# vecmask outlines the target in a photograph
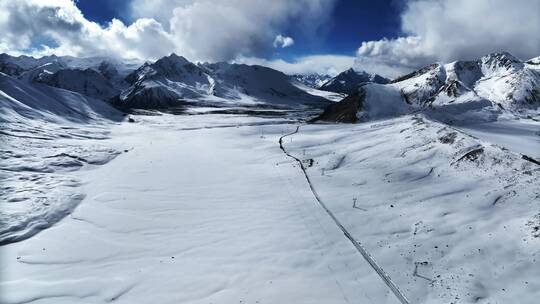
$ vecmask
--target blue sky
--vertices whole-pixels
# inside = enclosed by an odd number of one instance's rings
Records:
[[[86,18],[92,21],[105,25],[109,22],[114,18],[120,19],[126,23],[128,23],[131,21],[129,17],[129,6],[130,0],[77,0],[77,5]]]
[[[354,53],[362,41],[378,40],[384,37],[389,38],[396,38],[400,31],[400,8],[399,1],[391,0],[379,0],[375,1],[357,0],[341,0],[337,4],[332,14],[332,20],[328,25],[330,30],[325,36],[316,52],[321,53],[348,54],[354,54]],[[299,52],[309,53],[309,49],[299,46]]]
[[[288,60],[307,55],[326,54],[346,55],[353,56],[362,41],[378,40],[385,37],[390,39],[398,37],[400,30],[400,13],[403,7],[403,0],[340,0],[337,1],[328,21],[323,27],[316,39],[306,39],[295,27],[290,27],[287,33],[295,39],[295,43],[292,47],[281,49],[266,56],[273,59],[280,58]],[[105,26],[114,18],[121,20],[128,25],[135,20],[130,17],[129,6],[131,0],[78,0],[77,5],[87,19]]]

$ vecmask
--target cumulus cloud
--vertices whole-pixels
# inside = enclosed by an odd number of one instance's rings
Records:
[[[78,56],[103,55],[137,58],[154,58],[167,54],[174,50],[174,44],[172,36],[165,31],[160,23],[152,19],[139,19],[127,27],[121,20],[114,19],[104,28],[98,24],[87,20],[72,0],[1,0],[0,5],[0,28],[0,48],[13,53],[26,53],[41,54],[54,53],[60,55],[74,55]],[[54,46],[46,45],[36,45],[36,41],[49,40],[54,42]]]
[[[233,62],[247,64],[267,66],[274,69],[279,70],[287,74],[312,74],[310,73],[327,74],[333,76],[337,75],[339,73],[352,67],[355,63],[356,58],[353,56],[331,55],[312,55],[310,56],[306,56],[300,57],[291,62],[285,61],[281,59],[269,60],[253,57],[242,57],[238,58]]]
[[[396,39],[384,39],[377,41],[363,42],[357,52],[360,62],[366,64],[377,65],[385,69],[399,69],[404,70],[416,68],[437,61],[446,62],[461,59],[473,59],[491,52],[502,51],[507,51],[521,58],[526,59],[540,55],[540,0],[516,0],[512,1],[502,0],[410,0],[406,5],[401,17],[404,36]]]
[[[185,1],[176,0],[177,5],[174,9],[169,23],[171,32],[180,49],[190,58],[197,58],[201,60],[229,60],[241,56],[266,56],[273,52],[273,43],[276,36],[292,27],[305,36],[314,35],[326,21],[332,10],[334,0],[275,0],[271,1],[263,0],[209,0]],[[145,3],[151,0],[139,0],[138,3]]]
[[[134,57],[142,59],[154,59],[172,52],[179,53],[192,60],[205,61],[231,60],[239,56],[265,56],[274,52],[274,39],[281,37],[276,43],[281,47],[287,47],[295,43],[292,38],[279,35],[284,31],[292,27],[298,33],[307,37],[316,34],[329,16],[335,0],[275,0],[271,1],[261,0],[132,0],[131,7],[132,22],[128,25],[114,18],[109,24],[102,26],[85,18],[73,0],[0,0],[0,47],[0,51],[7,51],[11,53],[56,54],[62,55],[66,54],[78,56],[107,55],[123,57]],[[39,41],[48,41],[43,45],[39,45]]]
[[[293,45],[294,43],[294,39],[290,37],[286,36],[283,36],[280,34],[276,36],[273,43],[274,48],[285,48]]]

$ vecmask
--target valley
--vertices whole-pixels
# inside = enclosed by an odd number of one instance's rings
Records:
[[[535,303],[538,287],[539,217],[540,144],[537,97],[538,68],[498,52],[470,62],[431,66],[388,83],[359,82],[352,93],[326,91],[300,83],[296,78],[268,68],[224,63],[194,64],[174,54],[139,67],[95,59],[1,57],[0,92],[2,133],[0,239],[0,303],[147,303],[154,300],[160,303],[474,303],[505,302]],[[500,83],[512,83],[515,95],[499,94]]]

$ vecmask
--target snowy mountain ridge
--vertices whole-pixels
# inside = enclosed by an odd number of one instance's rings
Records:
[[[79,93],[94,98],[110,101],[115,105],[124,108],[160,108],[180,106],[194,102],[243,105],[306,106],[325,107],[329,102],[326,96],[309,87],[327,77],[319,75],[288,76],[281,72],[266,67],[224,63],[193,63],[181,56],[171,54],[152,63],[148,62],[137,67],[133,61],[124,62],[100,57],[84,58],[49,56],[38,59],[26,56],[14,57],[2,53],[0,57],[0,71],[27,82],[37,82]],[[342,107],[356,114],[336,115],[349,117],[353,120],[393,116],[420,110],[434,110],[456,119],[469,119],[467,115],[475,113],[474,119],[484,119],[504,113],[519,113],[537,109],[540,99],[540,72],[539,57],[523,62],[505,51],[486,55],[473,61],[457,61],[447,64],[435,63],[391,81],[378,75],[352,69],[343,72],[321,85],[320,90],[332,92],[347,92],[363,100],[357,103],[360,109],[354,110],[350,106]],[[336,110],[332,104],[330,110],[323,117]],[[466,117],[458,117],[462,113],[467,113]],[[359,87],[360,94],[355,94]]]
[[[114,102],[117,106],[132,108],[158,108],[179,106],[189,102],[198,101],[246,104],[250,105],[261,104],[268,104],[284,106],[305,105],[325,106],[329,101],[319,96],[313,95],[299,88],[293,84],[288,76],[281,72],[262,66],[224,63],[207,63],[195,64],[182,57],[175,54],[158,59],[155,63],[146,63],[125,78],[131,84]]]
[[[0,54],[0,71],[4,72],[5,74],[28,83],[40,83],[82,94],[86,96],[103,100],[107,100],[119,94],[122,89],[128,87],[124,79],[131,72],[139,65],[139,61],[122,61],[115,59],[104,57],[95,57],[79,58],[68,56],[63,56],[59,57],[54,55],[37,58],[26,56],[22,56],[16,57],[5,54]]]
[[[324,120],[339,120],[338,117],[347,117],[349,122],[400,115],[420,110],[431,111],[433,115],[445,120],[466,120],[470,115],[474,116],[473,120],[490,120],[495,116],[507,113],[518,114],[537,110],[540,105],[540,69],[537,65],[521,61],[510,54],[502,52],[489,54],[473,61],[457,61],[446,64],[433,64],[398,78],[387,84],[365,84],[344,103],[351,104],[351,98],[358,98],[356,106],[332,105],[327,110],[320,118]],[[355,112],[346,114],[342,111]]]
[[[389,82],[390,80],[381,76],[377,74],[373,74],[363,71],[358,71],[352,68],[347,70],[330,79],[321,85],[319,89],[332,92],[349,94],[356,90],[361,84],[372,82],[372,83],[385,84]]]
[[[117,70],[119,75],[124,77],[141,65],[141,62],[137,60],[123,60],[107,57],[85,57],[81,58],[70,56],[59,56],[53,55],[36,58],[29,56],[22,55],[20,56],[13,56],[4,53],[0,55],[0,71],[6,74],[14,77],[18,77],[30,71],[47,66],[54,66],[63,68],[82,69],[86,69],[91,68],[99,71],[105,67],[110,66]]]
[[[322,85],[334,77],[331,76],[326,74],[322,74],[314,73],[312,74],[295,74],[291,75],[291,78],[295,81],[296,81],[302,84],[315,89],[319,89]]]
[[[117,60],[100,57],[83,58],[50,56],[39,58],[24,56],[15,57],[3,53],[0,57],[0,70],[10,76],[29,82],[37,82],[79,93],[90,97],[109,101],[122,108],[159,108],[180,106],[188,102],[197,102],[202,101],[208,103],[252,105],[267,104],[278,106],[301,106],[312,105],[318,107],[325,107],[329,101],[324,96],[329,94],[316,94],[307,88],[298,86],[290,77],[278,71],[266,67],[224,63],[193,63],[184,58],[173,53],[154,62],[147,62],[141,65],[131,61],[125,63]]]

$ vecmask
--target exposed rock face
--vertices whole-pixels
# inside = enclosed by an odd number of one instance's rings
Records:
[[[312,122],[324,121],[328,122],[351,123],[355,123],[359,121],[357,114],[361,108],[363,101],[365,97],[365,91],[362,89],[360,89],[348,96],[338,103],[332,104],[326,108],[324,112],[320,115],[312,120]]]

